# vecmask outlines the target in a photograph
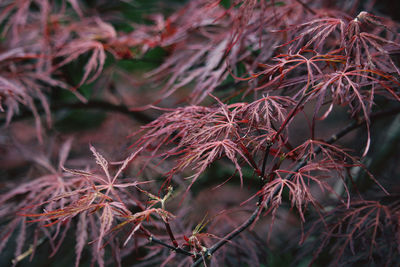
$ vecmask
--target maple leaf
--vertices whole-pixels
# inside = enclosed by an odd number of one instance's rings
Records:
[[[320,219],[311,227],[310,232],[317,230],[318,224],[330,225],[328,229],[320,229],[323,234],[319,240],[319,247],[314,253],[313,262],[319,256],[323,248],[331,245],[336,248],[338,252],[336,257],[332,264],[333,265],[339,264],[344,261],[344,256],[352,262],[352,255],[357,254],[358,258],[372,259],[389,264],[397,260],[392,256],[386,257],[388,251],[394,253],[395,248],[391,244],[398,244],[398,240],[395,240],[395,235],[392,231],[394,225],[398,224],[398,217],[390,215],[397,213],[399,208],[398,201],[390,205],[384,205],[377,201],[369,200],[357,200],[348,208],[339,205],[324,216],[324,223]],[[382,258],[378,258],[378,255],[386,255]],[[332,244],[328,243],[332,240]]]

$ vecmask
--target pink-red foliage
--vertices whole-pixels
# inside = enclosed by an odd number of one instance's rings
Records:
[[[398,124],[390,128],[392,132],[384,133],[392,114],[398,114],[400,78],[399,53],[400,49],[399,24],[379,13],[378,1],[267,1],[245,0],[219,1],[191,0],[170,14],[147,14],[145,23],[128,22],[126,29],[119,24],[125,12],[112,13],[129,1],[95,1],[7,0],[0,3],[0,110],[6,129],[0,135],[0,153],[4,154],[4,162],[13,162],[20,169],[4,168],[8,179],[1,184],[0,204],[1,208],[0,253],[9,254],[9,244],[14,243],[12,265],[33,257],[43,243],[51,247],[50,257],[59,255],[74,230],[75,265],[122,266],[134,262],[135,266],[199,266],[273,265],[275,255],[283,246],[296,256],[289,258],[295,264],[347,265],[351,264],[392,265],[400,261],[400,214],[398,178],[399,167],[386,167],[398,157]],[[83,108],[85,116],[92,109],[102,109],[110,124],[104,122],[94,130],[74,129],[73,135],[53,125],[68,124],[61,119],[66,109]],[[159,64],[147,73],[123,69],[123,63],[145,62],[153,51],[164,51]],[[32,113],[40,149],[35,149],[31,139],[25,111]],[[134,120],[133,126],[118,125],[116,112]],[[374,177],[367,167],[376,165],[383,166],[380,175]],[[129,138],[118,138],[125,127],[131,127]],[[77,102],[66,101],[59,89],[69,93]],[[151,89],[151,98],[132,99]],[[374,128],[373,123],[383,117],[386,121]],[[347,139],[340,145],[334,143],[346,135]],[[351,135],[360,125],[364,130]],[[46,119],[46,127],[42,126],[42,114]],[[102,5],[110,8],[109,13],[101,9]],[[88,261],[86,254],[89,249],[92,256]]]

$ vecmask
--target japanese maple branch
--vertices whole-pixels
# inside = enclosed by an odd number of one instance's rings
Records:
[[[265,179],[264,174],[265,176],[266,165],[268,157],[270,150],[270,149],[273,144],[271,141],[267,141],[267,142],[264,154],[262,165],[261,174],[261,178],[263,182]]]
[[[42,237],[44,238],[39,239],[37,243],[34,245],[31,244],[28,249],[24,252],[18,255],[13,259],[11,261],[14,266],[18,263],[23,260],[29,256],[30,256],[33,254],[37,247],[44,243],[46,237]]]
[[[351,123],[335,134],[334,134],[324,143],[331,144],[335,142],[350,132],[356,129],[362,125],[366,122],[365,118],[358,120]],[[374,119],[394,115],[400,113],[400,106],[395,108],[391,109],[374,113],[369,116],[372,125]],[[287,175],[284,179],[288,180],[292,178],[295,172],[299,171],[303,167],[308,163],[307,158],[302,158],[298,164],[294,167],[291,173]],[[282,185],[280,184],[275,190],[272,195],[268,198],[264,206],[268,205],[268,203],[273,196],[280,190]],[[321,147],[317,147],[314,151],[314,154],[319,154],[321,151]]]
[[[112,112],[116,112],[128,115],[138,121],[146,124],[152,121],[153,119],[145,114],[141,112],[136,111],[132,111],[127,107],[123,105],[115,105],[111,103],[104,101],[93,100],[86,103],[79,102],[73,103],[55,103],[51,105],[51,112],[55,112],[60,110],[67,109],[73,110],[74,109],[90,109],[106,111]],[[20,120],[31,117],[34,114],[28,110],[26,110],[18,116],[14,116],[13,119],[15,121]],[[44,113],[44,110],[40,109],[37,111],[40,113]],[[5,122],[4,118],[1,120]]]
[[[149,239],[150,242],[153,242],[161,245],[178,253],[188,256],[195,256],[192,253],[181,248],[172,246],[168,244],[153,236],[150,236]]]
[[[301,98],[297,103],[295,107],[291,110],[278,130],[276,132],[274,136],[271,141],[273,144],[280,135],[285,128],[297,113],[300,108],[302,107],[302,105],[305,101],[309,95],[310,94],[304,94]]]
[[[209,256],[210,256],[229,241],[230,240],[234,238],[246,229],[254,222],[262,208],[260,204],[257,207],[249,218],[238,228],[230,233],[211,247],[204,253],[204,255]],[[199,257],[192,265],[192,267],[195,267],[202,263],[203,259],[203,257]]]
[[[174,247],[179,247],[178,243],[175,238],[169,223],[168,218],[164,218],[164,224],[166,228],[167,232]],[[173,191],[173,187],[171,186],[168,187],[168,192],[163,198],[161,201],[161,206],[164,211],[165,209],[165,203],[170,196],[171,196]]]
[[[203,255],[210,256],[230,240],[237,236],[247,228],[254,222],[258,215],[270,201],[271,197],[269,197],[263,205],[258,205],[251,216],[238,228],[230,233],[218,242],[208,249],[207,249]],[[353,130],[359,127],[366,122],[365,117],[364,119],[358,120],[351,123],[335,134],[332,135],[325,143],[331,144],[335,142]],[[370,115],[371,124],[374,119],[394,115],[400,113],[400,106],[392,109],[384,111],[377,112]],[[304,167],[307,163],[307,159],[302,159],[294,168],[294,172],[298,171],[300,168]],[[198,266],[203,262],[203,257],[199,257],[192,265],[192,267]],[[321,148],[319,147],[313,151],[317,154],[321,152]],[[278,186],[272,195],[274,195],[280,190],[280,186]],[[289,179],[293,176],[292,174],[284,178]],[[270,150],[268,145],[267,145],[266,151]],[[293,111],[297,110],[298,107],[294,107]],[[293,115],[289,114],[288,118]],[[264,155],[264,159],[268,156]],[[264,172],[266,168],[263,166]],[[295,112],[290,112],[293,114]]]
[[[309,12],[314,15],[318,14],[310,7],[306,4],[304,3],[300,0],[296,0],[296,2],[297,2],[301,5]]]
[[[95,100],[85,103],[79,102],[73,103],[59,104],[61,105],[55,104],[52,108],[52,110],[57,110],[65,108],[72,109],[98,109],[104,111],[118,112],[124,114],[128,115],[132,117],[136,120],[143,123],[148,123],[152,121],[153,119],[145,114],[141,112],[135,111],[130,110],[127,106],[123,105],[117,105],[104,101]]]
[[[351,123],[346,126],[341,130],[335,134],[333,134],[330,138],[325,141],[325,143],[330,144],[332,144],[350,132],[356,129],[362,125],[367,121],[364,117],[363,119],[357,120]],[[370,115],[369,119],[371,120],[371,125],[373,124],[374,120],[382,117],[391,116],[400,113],[400,107],[395,107],[397,108],[394,108],[382,111],[376,112]],[[299,163],[294,167],[293,172],[296,172],[307,164],[307,162],[306,158],[302,158]],[[321,152],[321,147],[317,147],[314,151],[315,155]],[[290,179],[293,175],[294,174],[290,174],[286,179]]]
[[[167,221],[164,221],[165,226],[168,234],[171,240],[171,241],[176,248],[179,247],[178,242],[176,240],[172,231],[169,223],[167,219],[165,220]]]
[[[149,241],[155,243],[156,243],[174,251],[177,253],[188,256],[194,256],[194,254],[179,247],[176,247],[172,246],[157,238],[148,231],[148,230],[141,226],[140,228],[146,236],[148,236]]]

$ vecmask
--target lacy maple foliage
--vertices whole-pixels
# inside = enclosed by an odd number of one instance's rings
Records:
[[[348,266],[354,265],[393,266],[400,261],[400,203],[399,170],[396,160],[399,156],[400,46],[399,23],[385,15],[385,9],[376,1],[338,1],[294,0],[272,1],[242,0],[139,1],[5,0],[0,3],[0,117],[4,126],[0,136],[1,172],[0,201],[1,207],[0,256],[7,265],[42,264],[59,264],[56,258],[62,258],[66,265],[133,266]],[[73,255],[67,253],[71,246],[75,247]]]

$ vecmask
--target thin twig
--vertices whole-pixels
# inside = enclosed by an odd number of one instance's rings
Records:
[[[157,238],[148,231],[147,229],[142,226],[140,226],[140,228],[144,234],[148,237],[149,241],[152,242],[159,244],[176,252],[180,254],[193,257],[195,256],[194,254],[179,247],[176,247],[172,246]]]
[[[209,257],[220,248],[230,240],[237,236],[238,235],[243,231],[246,229],[254,222],[262,208],[260,204],[257,207],[249,218],[238,228],[230,233],[211,247],[205,251],[203,255],[205,255]],[[203,259],[203,257],[199,257],[192,265],[192,267],[195,267],[202,263]]]
[[[172,250],[176,252],[177,253],[182,254],[188,256],[194,256],[194,254],[179,247],[175,247],[168,244],[157,238],[152,235],[152,236],[149,237],[149,241],[152,242],[159,244]]]
[[[29,256],[31,256],[37,248],[39,246],[45,241],[46,237],[40,238],[36,245],[33,245],[31,244],[28,249],[24,252],[17,256],[11,261],[13,265],[15,265]]]
[[[297,2],[301,5],[309,12],[314,15],[318,14],[310,7],[306,4],[304,3],[300,0],[296,0],[296,2]]]
[[[301,106],[305,101],[309,95],[310,94],[304,94],[301,99],[297,102],[296,106],[291,110],[278,130],[276,132],[274,135],[274,136],[271,141],[271,143],[274,143],[281,133],[293,118],[301,107]]]
[[[166,221],[164,221],[165,226],[168,234],[171,240],[171,241],[176,248],[179,247],[178,242],[176,240],[172,231],[169,223],[167,219]]]
[[[330,144],[332,144],[350,132],[356,129],[362,125],[366,122],[365,117],[364,119],[358,120],[351,123],[346,126],[341,130],[335,134],[333,134],[330,138],[325,141],[325,143]],[[400,113],[400,107],[395,108],[383,111],[381,111],[371,114],[369,118],[371,122],[370,125],[374,124],[373,123],[373,120],[379,118],[383,117],[390,116]],[[300,160],[300,161],[294,168],[293,172],[297,172],[299,170],[307,164],[307,162],[306,158],[304,158]],[[315,155],[321,152],[321,148],[317,147],[314,151]],[[288,179],[290,179],[293,175],[294,174],[289,174],[287,178]]]
[[[264,178],[265,173],[267,160],[269,155],[270,149],[273,143],[269,141],[267,141],[267,142],[264,154],[263,163],[262,161],[261,178],[263,180],[265,180],[265,176]]]
[[[72,109],[94,109],[111,112],[116,112],[128,115],[137,121],[144,123],[150,123],[153,119],[147,115],[142,112],[134,111],[129,110],[129,108],[123,105],[115,105],[111,103],[104,101],[100,101],[95,100],[85,103],[81,102],[71,103],[55,103],[51,105],[51,113],[61,110],[66,109],[74,110]],[[26,110],[19,115],[14,116],[12,120],[15,121],[21,120],[32,117],[33,113],[28,110]],[[44,110],[38,107],[38,113],[43,114]],[[1,123],[4,124],[5,122],[5,118],[1,118]]]

